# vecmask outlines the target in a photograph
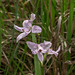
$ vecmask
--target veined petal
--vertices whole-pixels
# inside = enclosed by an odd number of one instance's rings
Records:
[[[30,48],[33,53],[36,53],[34,51],[38,49],[38,44],[28,41],[26,42],[29,48]]]
[[[47,53],[45,52],[51,47],[52,43],[47,41],[44,41],[44,43],[40,43],[40,45],[43,49],[43,53]]]
[[[27,32],[31,30],[32,28],[32,24],[28,21],[30,20],[24,20],[23,23],[24,30]]]
[[[35,14],[32,13],[31,16],[30,20],[33,21],[35,20]]]
[[[52,44],[50,41],[49,41],[44,41],[45,45],[49,45],[51,48]]]
[[[32,27],[32,33],[41,33],[42,30],[41,27],[35,25],[33,26]]]
[[[54,54],[56,56],[59,54],[57,52],[52,50],[53,49],[49,49],[48,52],[48,54]]]
[[[42,53],[47,53],[47,50],[44,50],[43,48]]]
[[[14,28],[19,31],[22,32],[23,32],[23,27],[19,27],[16,25],[14,25]]]
[[[31,50],[32,52],[32,54],[37,54],[38,52],[38,50],[33,50],[35,51]]]
[[[22,33],[19,35],[18,34],[17,41],[17,42],[21,39],[27,36],[29,33],[24,33],[26,32]]]
[[[43,54],[42,53],[38,53],[37,55],[40,62],[42,63],[43,61]]]
[[[24,20],[22,25],[23,25],[24,28],[28,23],[28,20]]]

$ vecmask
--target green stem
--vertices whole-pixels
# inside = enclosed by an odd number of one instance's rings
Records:
[[[38,59],[37,55],[34,55],[34,61],[35,71],[35,75],[41,75],[41,68],[40,63]],[[37,42],[36,39],[35,34],[32,34],[32,41],[36,43]]]
[[[41,66],[41,72],[42,74],[40,75],[44,75],[44,68],[45,67]]]

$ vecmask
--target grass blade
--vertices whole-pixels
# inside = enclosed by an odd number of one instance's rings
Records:
[[[75,64],[74,66],[72,65],[67,73],[67,75],[70,75],[75,68]]]
[[[71,0],[70,5],[70,12],[68,25],[68,32],[67,39],[69,43],[71,43],[71,39],[72,31],[73,19],[74,7],[74,0]]]
[[[1,14],[0,12],[0,67],[1,65],[1,58],[2,52],[1,41],[1,23],[2,19]]]
[[[70,3],[70,12],[68,25],[68,31],[67,38],[69,45],[71,43],[71,39],[72,31],[73,19],[74,7],[74,0],[71,0]],[[68,50],[67,55],[67,60],[70,60],[71,58],[71,56]],[[69,64],[67,69],[69,70]]]
[[[73,19],[74,7],[74,2],[75,1],[71,0],[70,5],[70,12],[68,25],[68,31],[67,38],[69,45],[71,43],[71,39],[72,31]],[[71,59],[70,58],[70,53],[68,51],[67,56],[67,60]]]

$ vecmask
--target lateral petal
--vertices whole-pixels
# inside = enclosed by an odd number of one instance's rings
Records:
[[[19,35],[18,34],[17,41],[17,42],[28,35],[30,33],[24,33],[26,32],[22,33]]]
[[[56,56],[59,54],[57,52],[52,50],[53,49],[49,49],[48,52],[48,54],[54,54]]]
[[[23,32],[23,27],[19,27],[16,25],[14,25],[14,28],[19,31],[22,32]]]
[[[52,43],[48,41],[44,41],[44,43],[40,43],[40,45],[43,49],[43,53],[44,53],[51,47]]]
[[[38,26],[34,25],[33,27],[32,25],[32,33],[41,33],[42,30],[40,26]]]
[[[60,45],[58,49],[56,52],[59,52],[60,50]]]
[[[34,55],[35,52],[34,51],[38,49],[38,44],[28,41],[27,42],[26,41],[27,45],[31,50]]]

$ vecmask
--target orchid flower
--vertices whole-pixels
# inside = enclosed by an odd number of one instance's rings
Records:
[[[17,42],[21,39],[27,36],[30,32],[35,33],[41,33],[42,30],[41,27],[37,26],[36,25],[32,26],[32,23],[35,19],[35,14],[31,14],[31,16],[30,20],[24,20],[23,23],[23,27],[19,27],[16,25],[14,25],[14,28],[19,31],[22,32],[19,36],[18,34],[17,41]]]
[[[54,54],[57,58],[58,54],[59,50],[60,52],[60,45],[57,51],[55,51],[51,49],[48,50],[48,54]]]
[[[41,63],[43,62],[43,53],[46,53],[49,48],[51,47],[52,43],[47,41],[43,41],[45,42],[43,43],[38,44],[28,41],[26,42],[29,48],[31,49],[33,55],[34,53],[34,55],[37,54],[38,58]]]

